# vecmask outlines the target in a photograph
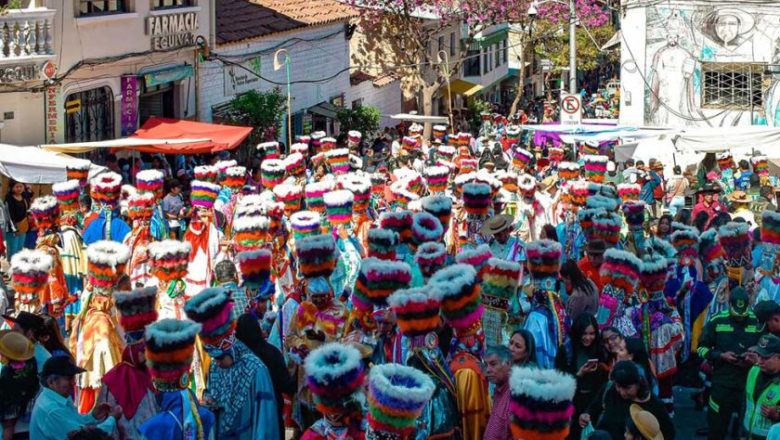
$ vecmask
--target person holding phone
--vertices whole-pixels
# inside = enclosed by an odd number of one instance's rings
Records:
[[[764,439],[769,437],[769,432],[773,425],[780,423],[780,337],[771,334],[763,335],[752,353],[758,362],[748,371],[745,393],[746,401],[745,405],[746,409],[743,424],[748,433],[750,439]]]
[[[573,420],[577,420],[587,407],[597,392],[607,381],[607,372],[598,325],[594,316],[588,313],[582,313],[575,318],[569,331],[564,345],[559,348],[555,361],[555,369],[575,376],[577,384],[576,392],[573,400],[574,404],[574,411]],[[581,428],[576,422],[571,424],[568,439],[580,440]]]

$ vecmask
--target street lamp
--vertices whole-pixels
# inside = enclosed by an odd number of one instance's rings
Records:
[[[454,131],[451,87],[450,81],[449,60],[447,51],[443,50],[440,50],[437,55],[437,61],[442,69],[442,73],[444,76],[447,83],[448,102],[449,108],[449,113],[450,129]]]
[[[577,93],[577,71],[576,48],[576,15],[575,0],[568,0],[568,2],[561,0],[541,0],[543,1],[534,0],[531,4],[528,10],[528,15],[532,17],[536,16],[538,13],[538,6],[539,6],[545,3],[555,3],[568,5],[570,14],[569,25],[569,91],[572,95]]]
[[[286,49],[280,49],[274,53],[274,71],[278,71],[284,64],[286,68],[287,96],[287,130],[288,134],[287,139],[287,146],[289,152],[292,144],[292,132],[291,115],[292,111],[291,102],[290,69],[290,59],[289,54]],[[280,61],[280,55],[284,54],[284,61]]]

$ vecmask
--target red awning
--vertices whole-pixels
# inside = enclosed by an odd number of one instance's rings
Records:
[[[139,151],[150,153],[177,154],[202,154],[234,149],[246,139],[252,131],[251,127],[223,125],[156,117],[151,117],[130,138],[151,139],[201,139],[206,138],[210,141],[170,145],[158,145],[144,146],[133,148]]]

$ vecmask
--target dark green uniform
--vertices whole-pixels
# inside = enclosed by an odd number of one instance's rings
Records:
[[[708,415],[709,439],[724,439],[727,435],[729,422],[733,413],[740,413],[742,399],[737,397],[744,394],[746,379],[749,365],[740,364],[736,365],[720,359],[721,353],[732,352],[739,357],[758,342],[760,331],[758,322],[753,312],[748,312],[741,320],[732,316],[728,309],[714,316],[706,323],[699,341],[698,355],[713,365],[712,384]]]

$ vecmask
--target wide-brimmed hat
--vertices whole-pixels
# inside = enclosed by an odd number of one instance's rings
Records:
[[[36,331],[44,327],[44,322],[43,318],[38,315],[33,314],[25,311],[20,311],[16,317],[7,314],[2,316],[5,320],[15,324],[27,331]]]
[[[732,203],[751,203],[753,199],[743,191],[738,190],[733,192],[727,196],[728,201]]]
[[[483,225],[480,231],[483,235],[494,235],[499,233],[503,231],[512,226],[513,218],[512,216],[502,214],[493,217],[487,220]]]
[[[19,332],[8,330],[2,330],[0,333],[0,354],[13,361],[26,361],[30,359],[34,356],[35,352],[34,346],[31,341]]]
[[[630,407],[630,415],[633,422],[644,438],[650,440],[663,440],[664,438],[660,428],[660,425],[656,417],[650,412],[645,410],[640,406],[636,404],[632,404]]]
[[[709,182],[705,184],[697,191],[697,195],[699,193],[719,193],[721,192],[721,188],[717,185],[713,183]]]
[[[540,184],[541,188],[542,191],[546,191],[558,184],[558,178],[556,175],[552,175],[543,179]]]

